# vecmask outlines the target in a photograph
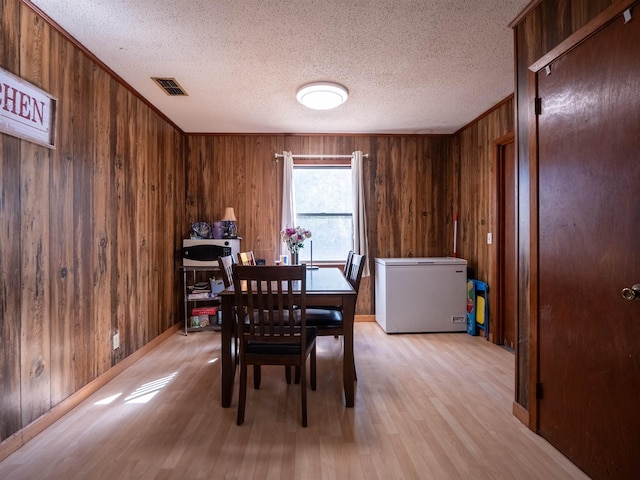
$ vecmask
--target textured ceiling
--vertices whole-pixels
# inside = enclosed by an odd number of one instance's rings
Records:
[[[453,133],[514,92],[513,32],[507,25],[526,7],[528,0],[30,0],[34,4],[175,123],[183,132],[232,133]],[[295,99],[297,89],[306,83],[325,80],[346,85],[351,95],[346,103],[332,111],[313,111],[301,106]],[[168,97],[150,77],[174,77],[189,95],[185,97]]]

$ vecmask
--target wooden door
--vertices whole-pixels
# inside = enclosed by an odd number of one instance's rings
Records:
[[[539,316],[538,320],[539,390],[538,417],[539,433],[593,478],[638,478],[640,465],[640,302],[623,300],[622,290],[640,282],[640,67],[640,16],[625,24],[620,16],[598,32],[550,64],[550,75],[543,70],[536,75],[542,112],[538,115],[539,243]]]

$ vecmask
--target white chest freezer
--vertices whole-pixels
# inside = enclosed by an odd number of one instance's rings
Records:
[[[424,257],[420,258],[375,258],[375,314],[377,323],[388,333],[451,332],[466,331],[467,284],[467,263],[464,259],[449,257]]]

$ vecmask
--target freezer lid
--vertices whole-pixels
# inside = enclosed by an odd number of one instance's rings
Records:
[[[464,259],[453,257],[405,257],[401,258],[375,258],[375,263],[385,266],[413,266],[436,265],[466,265],[467,261]]]

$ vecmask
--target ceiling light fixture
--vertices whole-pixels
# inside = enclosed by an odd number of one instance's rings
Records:
[[[317,110],[327,110],[335,108],[344,103],[348,97],[348,92],[346,88],[338,84],[330,82],[316,82],[305,85],[298,90],[296,97],[301,104],[309,108]]]

